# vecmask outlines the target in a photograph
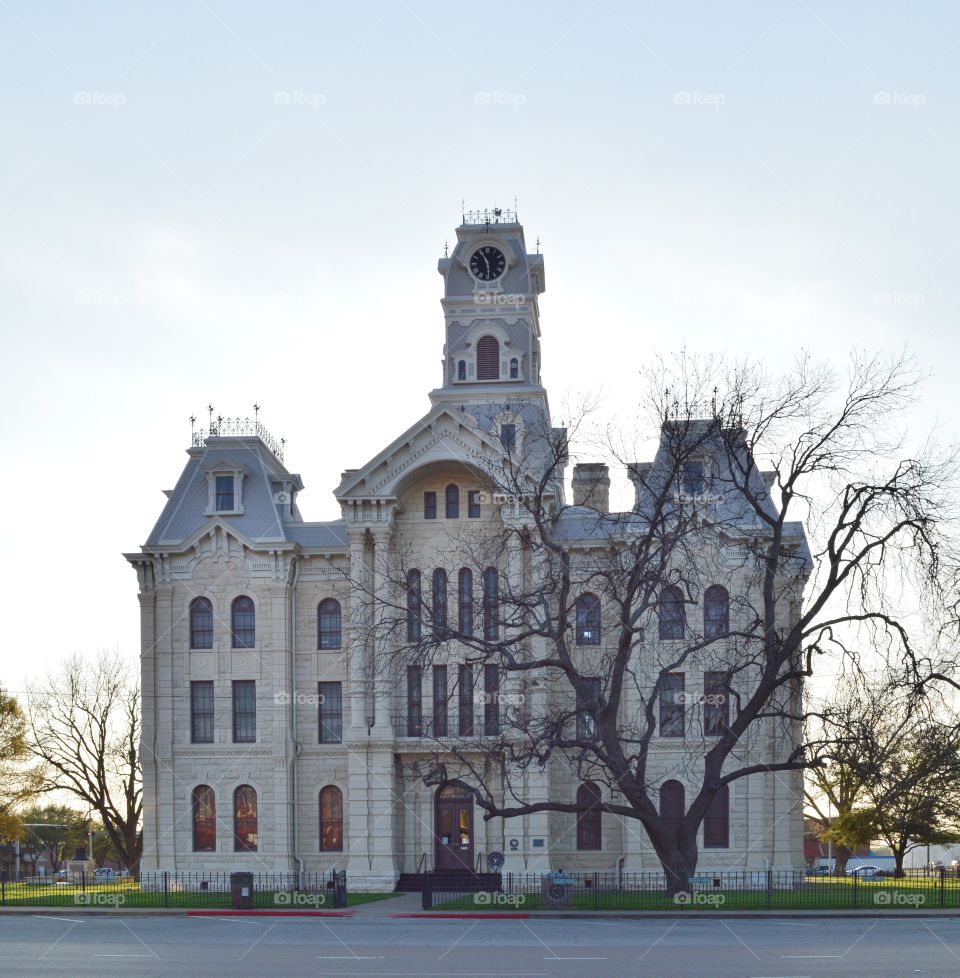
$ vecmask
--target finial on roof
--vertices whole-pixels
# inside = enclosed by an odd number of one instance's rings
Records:
[[[258,415],[260,407],[258,403],[254,403],[253,408],[255,416],[255,422],[258,421]]]
[[[191,415],[189,419],[191,424],[191,443],[193,439],[194,430],[196,419],[194,415]]]
[[[536,253],[539,254],[540,252],[541,240],[540,242],[540,237],[538,234],[536,241]]]
[[[444,258],[448,258],[449,257],[448,250],[448,242],[449,241],[445,240],[444,247]]]

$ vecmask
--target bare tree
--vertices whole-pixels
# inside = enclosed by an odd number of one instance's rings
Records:
[[[455,615],[429,580],[409,576],[419,560],[414,540],[395,534],[389,589],[369,598],[377,652],[376,681],[395,684],[409,664],[465,659],[488,679],[482,730],[422,725],[424,747],[432,752],[422,774],[430,784],[454,783],[471,791],[488,820],[545,812],[581,813],[597,809],[640,821],[660,859],[671,891],[685,888],[698,863],[697,832],[719,795],[740,779],[768,774],[787,779],[800,807],[802,769],[824,761],[804,743],[803,684],[830,660],[857,668],[865,638],[874,653],[900,663],[912,684],[930,675],[913,629],[948,605],[941,565],[952,544],[954,471],[949,461],[903,454],[900,425],[919,381],[909,361],[854,356],[846,382],[804,356],[785,377],[769,377],[758,366],[683,359],[648,371],[646,402],[661,438],[654,462],[640,466],[606,439],[612,455],[628,468],[637,496],[628,513],[606,512],[602,474],[584,506],[565,506],[561,488],[565,468],[582,432],[541,426],[521,404],[508,440],[498,446],[489,421],[479,410],[473,421],[485,446],[470,463],[501,507],[503,532],[492,537],[470,529],[449,540],[452,565],[485,568],[482,600]],[[527,798],[523,775],[556,764],[568,767],[570,779],[605,784],[604,798]],[[679,813],[662,810],[659,791],[666,777],[695,785]],[[677,676],[702,672],[710,678],[701,695],[688,696]]]
[[[43,792],[68,792],[97,813],[118,856],[132,873],[138,872],[142,849],[140,820],[142,809],[142,781],[139,748],[141,723],[140,688],[133,668],[117,655],[103,653],[93,663],[76,654],[67,659],[59,671],[29,688],[27,719],[29,748],[40,763]]]
[[[0,839],[8,841],[17,837],[20,830],[20,820],[17,812],[20,805],[38,790],[36,771],[30,766],[31,756],[27,746],[25,717],[16,699],[0,687]]]

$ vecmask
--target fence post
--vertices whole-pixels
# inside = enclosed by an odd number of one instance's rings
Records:
[[[594,909],[595,911],[599,910],[599,882],[598,873],[594,871],[594,878],[593,882],[594,888]]]
[[[940,865],[939,870],[939,890],[940,906],[942,909],[945,905],[945,883],[946,867]]]
[[[4,873],[0,879],[0,905],[5,906],[5,892],[6,876]]]
[[[422,891],[422,909],[427,910],[432,909],[432,873],[425,873],[423,878]]]
[[[768,909],[772,908],[773,875],[773,870],[769,867],[766,871],[766,905]]]
[[[859,873],[855,872],[853,875],[852,900],[852,904],[854,908],[858,907],[858,885]]]
[[[86,889],[86,875],[85,870],[81,869],[80,873],[81,879],[81,892],[85,893]]]
[[[169,903],[168,872],[163,870],[163,904],[164,908],[169,908]]]

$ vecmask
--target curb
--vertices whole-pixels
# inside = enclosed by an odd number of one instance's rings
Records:
[[[233,910],[200,909],[202,910],[185,910],[185,915],[189,917],[353,917],[356,911],[348,910],[333,911],[313,910],[271,910],[267,909]]]
[[[497,913],[493,912],[487,913],[455,912],[425,912],[392,913],[385,916],[392,918],[439,919],[464,919],[481,920],[526,919],[531,917],[531,913],[517,913],[509,912]]]

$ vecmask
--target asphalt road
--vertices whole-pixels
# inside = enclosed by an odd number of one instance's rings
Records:
[[[636,976],[640,978],[814,978],[921,976],[940,978],[960,976],[960,919],[812,920],[807,921],[689,920],[592,921],[588,920],[463,920],[89,917],[53,913],[48,916],[0,916],[0,976],[15,978],[59,976],[109,978],[247,976],[278,978],[341,976],[516,978]]]

